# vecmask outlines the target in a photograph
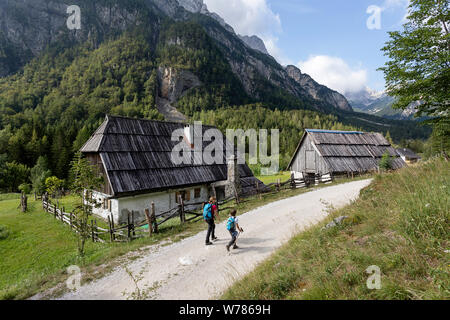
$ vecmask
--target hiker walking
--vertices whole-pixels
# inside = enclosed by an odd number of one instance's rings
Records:
[[[215,197],[211,197],[208,203],[204,206],[203,211],[203,216],[205,221],[208,225],[208,228],[205,245],[212,245],[212,242],[210,240],[210,236],[213,241],[217,240],[217,237],[215,235],[215,218],[219,218],[218,216],[218,212],[216,204],[216,199]]]
[[[238,218],[236,216],[237,211],[233,209],[230,213],[230,216],[227,222],[227,229],[230,233],[232,237],[231,241],[229,243],[226,247],[226,248],[228,252],[230,251],[230,247],[233,246],[233,249],[239,249],[239,248],[236,244],[237,238],[239,234],[237,230],[239,230],[241,233],[245,231],[240,227],[238,222],[239,222]]]

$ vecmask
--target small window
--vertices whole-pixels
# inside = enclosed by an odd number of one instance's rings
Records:
[[[106,199],[104,198],[103,197],[102,205],[102,209],[107,209]]]
[[[194,195],[195,199],[197,199],[201,197],[201,188],[196,188],[194,191]]]
[[[180,192],[176,192],[175,195],[175,200],[177,204],[181,204],[180,203],[179,199],[181,194]]]
[[[189,190],[185,191],[176,192],[175,197],[176,202],[177,204],[181,203],[179,201],[180,194],[184,202],[185,201],[190,201],[191,197],[190,192]]]

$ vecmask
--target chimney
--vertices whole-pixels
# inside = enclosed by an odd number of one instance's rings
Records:
[[[185,140],[191,148],[192,150],[194,147],[194,126],[189,124],[186,124],[184,130],[184,134]]]
[[[227,180],[228,182],[226,190],[226,197],[233,196],[235,196],[235,192],[239,195],[241,192],[241,184],[239,171],[239,167],[237,161],[237,157],[234,155],[227,159],[227,170],[228,178]]]

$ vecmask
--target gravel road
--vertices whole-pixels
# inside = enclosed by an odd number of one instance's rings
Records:
[[[196,300],[214,299],[219,297],[232,283],[251,271],[260,263],[300,231],[323,220],[328,214],[329,204],[336,208],[345,205],[359,196],[360,190],[370,184],[371,180],[362,180],[324,188],[272,203],[249,212],[239,217],[239,221],[245,232],[241,236],[239,240],[240,249],[227,253],[225,247],[230,238],[225,226],[224,218],[216,228],[216,235],[220,239],[212,246],[204,246],[206,231],[177,243],[166,246],[158,246],[145,251],[139,259],[130,262],[126,265],[132,273],[141,276],[139,287],[146,290],[149,299],[175,300],[179,299]],[[104,277],[81,287],[78,291],[65,294],[60,299],[70,300],[113,299],[126,299],[136,288],[123,264]]]

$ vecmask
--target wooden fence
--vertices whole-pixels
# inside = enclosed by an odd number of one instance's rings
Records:
[[[73,213],[66,213],[64,207],[60,208],[57,204],[53,204],[47,199],[43,196],[42,201],[43,209],[47,212],[53,215],[55,219],[59,220],[64,223],[70,226],[71,229],[77,233],[80,233],[81,229],[80,223]],[[90,225],[86,226],[88,231],[91,236],[93,242],[106,242],[98,236],[101,234],[101,232],[108,231],[97,226],[97,222],[94,218],[94,220],[90,220]]]
[[[137,222],[134,218],[140,215],[134,211],[128,212],[127,221],[126,225],[115,226],[112,216],[107,218],[108,229],[99,227],[96,220],[92,219],[87,227],[91,236],[92,241],[97,242],[127,242],[135,239],[153,235],[158,232],[160,226],[173,219],[180,219],[180,224],[203,219],[202,209],[206,203],[201,202],[185,204],[182,197],[179,195],[179,206],[162,213],[156,214],[155,203],[151,203],[150,208],[145,210],[145,219]],[[246,202],[250,196],[258,196],[261,198],[263,194],[277,193],[289,189],[306,188],[312,183],[304,179],[296,179],[292,176],[290,179],[284,182],[279,181],[266,185],[259,185],[258,180],[253,191],[238,195],[235,191],[235,196],[216,202],[218,213],[232,209],[238,204]],[[78,233],[80,232],[80,226],[74,214],[65,212],[64,207],[60,208],[58,204],[52,204],[47,197],[42,197],[42,201],[43,209],[62,222],[69,225],[71,229]],[[327,176],[315,177],[316,184],[321,183],[330,183],[332,180],[331,174]]]

